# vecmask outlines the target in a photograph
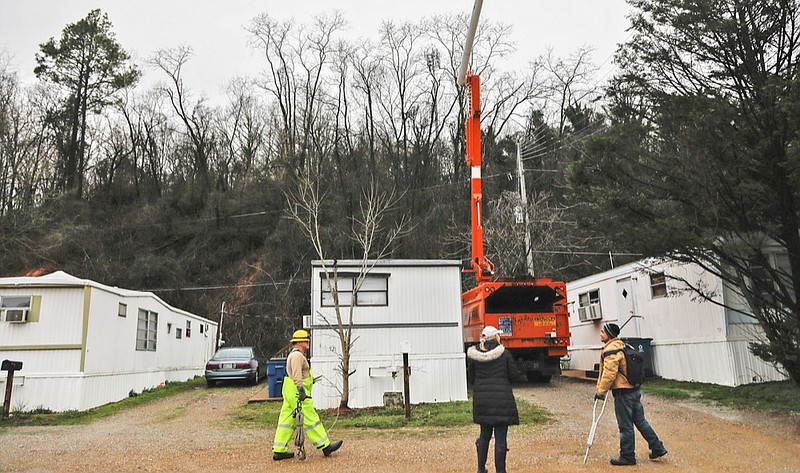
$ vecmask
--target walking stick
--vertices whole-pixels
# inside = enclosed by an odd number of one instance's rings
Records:
[[[593,419],[589,434],[587,441],[586,453],[583,460],[583,464],[586,464],[590,448],[591,448],[599,421],[603,414],[607,400],[608,394],[604,398],[600,413],[599,415],[596,415],[596,410],[598,399],[595,399],[592,414]]]

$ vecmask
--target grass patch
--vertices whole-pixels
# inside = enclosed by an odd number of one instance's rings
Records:
[[[790,381],[786,381],[744,385],[736,387],[730,387],[706,383],[688,382],[658,379],[660,380],[650,380],[642,386],[643,392],[680,400],[692,399],[737,408],[750,408],[782,414],[786,414],[800,412],[800,387]]]
[[[194,379],[184,382],[167,382],[164,387],[146,390],[141,393],[131,392],[128,398],[84,411],[51,412],[43,409],[36,409],[29,411],[13,411],[8,419],[0,419],[0,427],[65,425],[84,424],[116,414],[124,410],[167,397],[186,391],[205,387],[205,377],[195,377]],[[177,407],[172,414],[173,418],[181,415]]]
[[[188,410],[186,406],[177,406],[162,414],[158,418],[158,422],[167,422],[178,418],[186,414],[187,410]]]
[[[404,410],[379,407],[352,409],[345,413],[336,409],[318,410],[323,425],[330,426],[335,420],[337,429],[414,429],[426,427],[447,428],[472,426],[472,403],[468,401],[455,401],[457,402],[419,404],[411,406],[411,419],[406,419]],[[235,422],[242,426],[265,428],[275,428],[282,403],[276,402],[246,405],[237,410]],[[550,420],[549,413],[525,401],[517,399],[521,425],[534,425],[546,423]]]

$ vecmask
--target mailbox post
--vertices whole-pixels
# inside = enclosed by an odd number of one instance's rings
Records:
[[[12,361],[7,359],[2,361],[2,365],[0,366],[0,370],[4,371],[8,371],[2,416],[4,418],[8,418],[9,414],[13,381],[14,371],[21,370],[23,365],[22,361]]]
[[[411,373],[411,369],[409,362],[410,343],[404,340],[401,344],[401,350],[403,358],[403,368],[404,390],[404,400],[405,418],[409,420],[411,416],[410,403],[410,384],[409,380]]]

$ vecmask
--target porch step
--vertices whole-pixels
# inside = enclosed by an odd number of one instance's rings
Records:
[[[572,378],[587,380],[596,381],[600,372],[592,370],[562,370],[562,376]]]
[[[269,397],[268,391],[266,387],[262,388],[264,389],[259,389],[248,401],[248,403],[267,402],[282,401],[282,397]]]

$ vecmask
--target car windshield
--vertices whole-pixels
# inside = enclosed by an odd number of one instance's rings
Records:
[[[251,358],[251,352],[249,348],[229,348],[218,351],[214,358],[219,359],[245,358]]]

